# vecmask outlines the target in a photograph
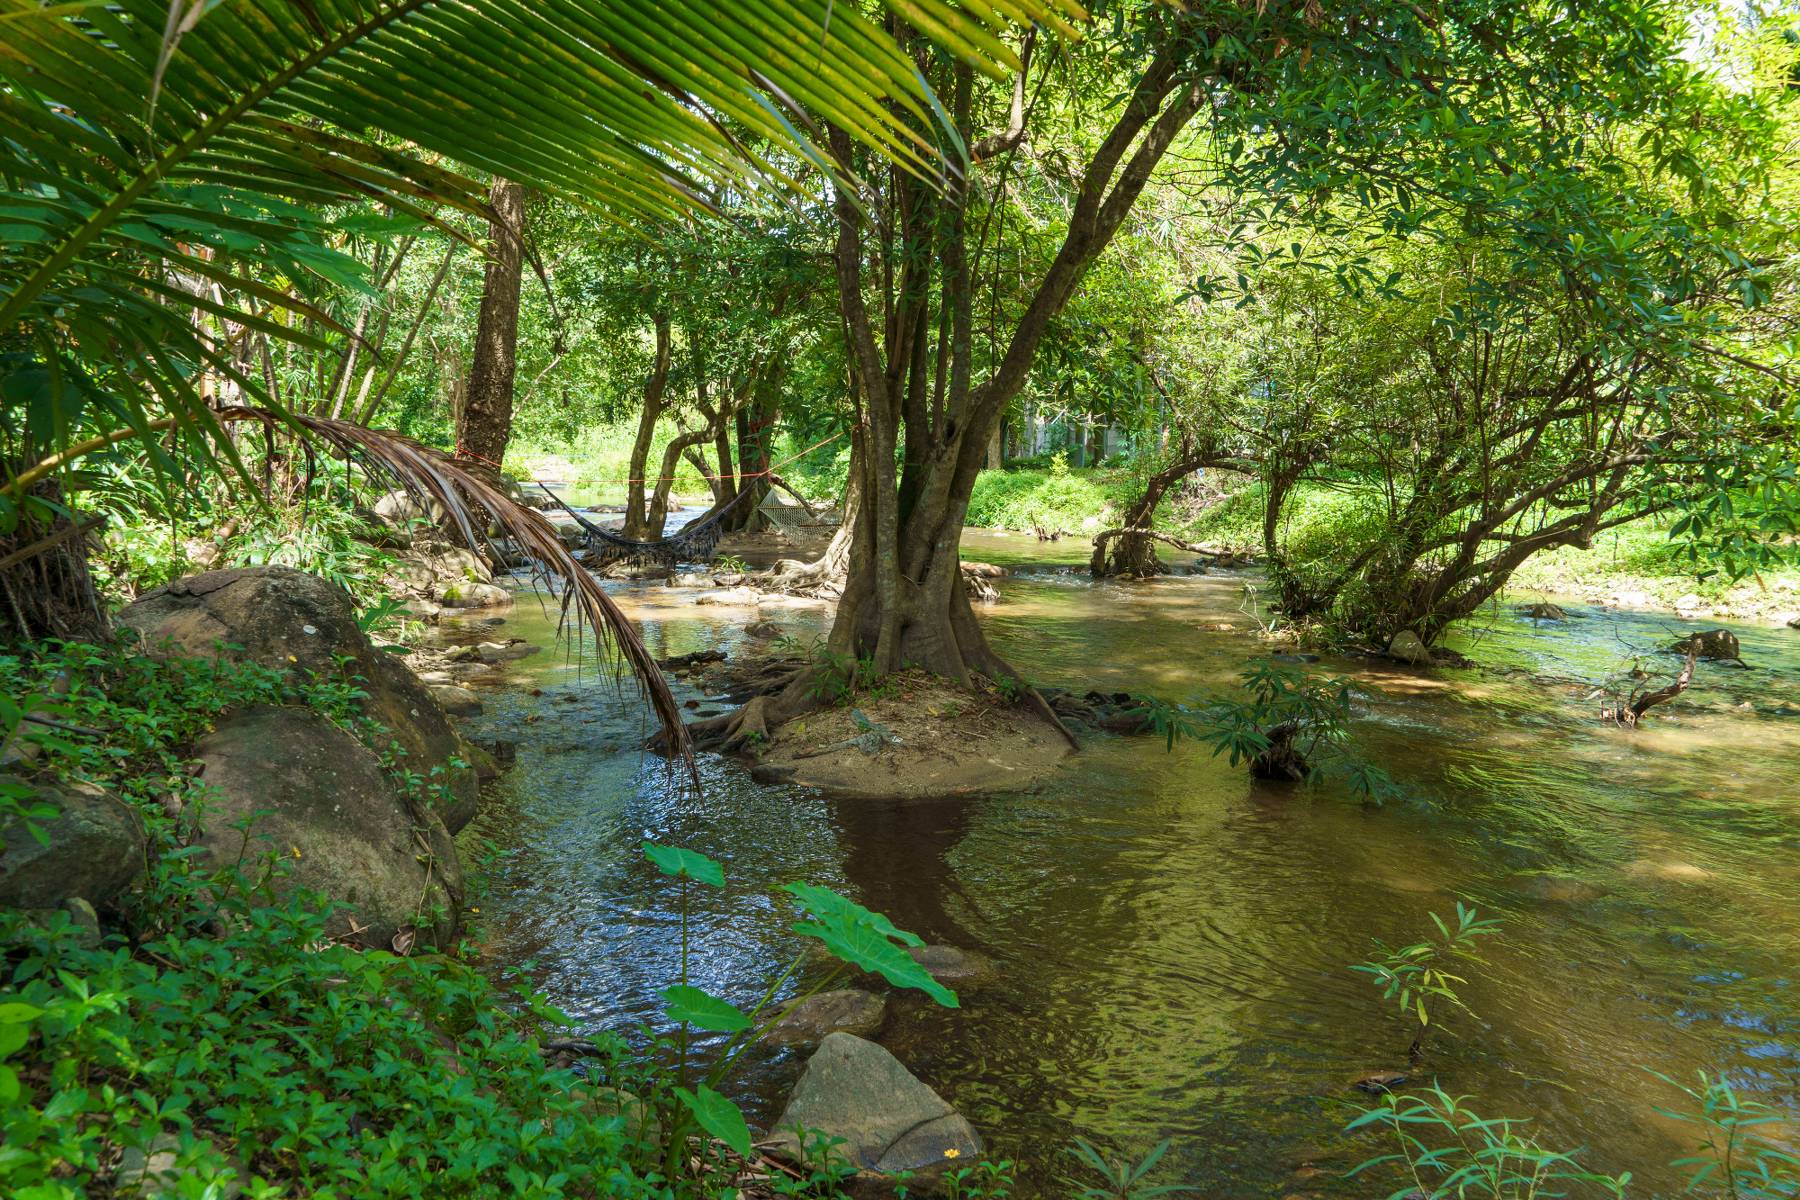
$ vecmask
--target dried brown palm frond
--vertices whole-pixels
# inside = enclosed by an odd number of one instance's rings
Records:
[[[300,441],[310,457],[313,440],[397,484],[416,500],[435,502],[450,518],[464,545],[479,551],[492,550],[489,528],[497,528],[517,545],[536,573],[560,598],[559,633],[567,632],[572,617],[576,637],[584,624],[593,631],[597,645],[610,649],[632,677],[662,727],[661,741],[681,756],[698,786],[698,774],[687,729],[667,681],[629,619],[599,584],[573,557],[550,522],[538,512],[517,503],[486,478],[443,453],[395,432],[372,430],[345,420],[233,405],[216,411],[220,423],[255,422],[273,433],[297,428],[310,436]]]

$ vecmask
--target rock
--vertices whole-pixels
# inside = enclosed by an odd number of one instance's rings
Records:
[[[427,776],[460,755],[464,742],[424,686],[396,655],[378,650],[358,626],[351,597],[335,584],[284,566],[208,572],[182,579],[147,594],[118,614],[119,623],[137,630],[148,653],[238,659],[333,679],[348,673],[364,680],[363,712],[386,730],[386,736],[404,754],[408,768]],[[480,787],[472,772],[455,772],[447,781],[451,794],[442,819],[453,834],[480,811]],[[339,656],[350,659],[340,668]]]
[[[756,606],[761,595],[755,588],[739,587],[699,595],[693,602],[697,605],[735,605]]]
[[[492,583],[493,574],[490,564],[484,556],[454,542],[436,530],[422,530],[414,534],[408,547],[395,556],[389,567],[388,581],[391,586],[424,597],[435,597],[447,586],[469,583]]]
[[[539,652],[540,647],[526,643],[521,640],[513,640],[506,643],[483,642],[475,647],[475,655],[481,662],[492,664],[523,659]]]
[[[513,604],[513,594],[505,588],[492,583],[465,581],[444,585],[436,596],[446,607],[461,609],[496,607]]]
[[[400,531],[409,531],[421,524],[435,526],[444,519],[445,514],[441,506],[435,499],[427,498],[420,500],[404,490],[397,490],[383,496],[374,503],[371,510],[376,519],[389,528]]]
[[[763,620],[751,623],[745,627],[746,634],[754,638],[765,640],[772,640],[780,637],[783,631],[781,626],[772,621]]]
[[[1689,884],[1703,883],[1713,879],[1713,873],[1692,863],[1678,860],[1664,860],[1638,859],[1628,864],[1624,870],[1628,876],[1662,882]]]
[[[848,988],[824,992],[807,998],[773,1024],[764,1035],[764,1040],[775,1046],[810,1046],[819,1044],[825,1037],[838,1032],[860,1036],[872,1035],[880,1028],[886,1016],[886,1002],[882,997],[860,989]]]
[[[1699,657],[1709,659],[1742,662],[1739,641],[1730,630],[1716,629],[1696,632],[1670,646],[1670,651],[1685,654],[1692,648],[1697,647]]]
[[[1416,633],[1408,629],[1403,629],[1393,635],[1385,651],[1387,657],[1402,662],[1415,665],[1429,665],[1431,661],[1431,651]]]
[[[1533,620],[1540,620],[1561,621],[1567,619],[1567,614],[1560,606],[1547,602],[1539,602],[1524,607],[1520,610],[1522,615]]]
[[[705,664],[725,661],[727,655],[725,651],[714,649],[707,649],[685,654],[666,657],[657,660],[659,666],[671,672],[679,672],[686,671]]]
[[[457,931],[464,881],[451,836],[438,813],[421,800],[403,796],[370,750],[326,718],[304,709],[257,706],[229,716],[194,748],[210,795],[201,809],[195,841],[218,867],[244,862],[251,873],[263,853],[275,853],[286,874],[275,882],[279,893],[304,888],[318,891],[348,907],[331,917],[329,931],[368,947],[392,948],[395,937],[424,919],[417,935],[420,944],[450,945]]]
[[[1646,608],[1651,606],[1653,602],[1652,598],[1647,592],[1633,589],[1622,589],[1613,593],[1610,598],[1614,606],[1630,608]]]
[[[1593,883],[1576,878],[1552,875],[1529,875],[1520,883],[1520,891],[1541,900],[1557,903],[1586,903],[1602,898],[1607,894],[1605,888]]]
[[[1366,1072],[1351,1081],[1351,1086],[1373,1095],[1379,1095],[1393,1090],[1406,1084],[1410,1078],[1406,1073],[1398,1071],[1378,1071]]]
[[[7,823],[0,849],[0,905],[22,908],[57,909],[74,896],[103,906],[128,889],[145,868],[146,834],[142,817],[127,802],[89,785],[74,783],[61,785],[27,784],[36,794],[21,801],[25,804],[42,803],[56,807],[56,815],[35,821],[48,840],[43,845],[18,821]]]
[[[939,983],[952,988],[977,985],[993,978],[995,971],[992,963],[982,955],[945,945],[932,944],[924,946],[908,948],[907,953]]]
[[[821,1132],[844,1141],[837,1149],[853,1167],[890,1176],[903,1171],[940,1172],[955,1159],[978,1161],[983,1145],[968,1122],[880,1045],[842,1032],[828,1034],[807,1063],[784,1110],[771,1133],[771,1143],[782,1156],[799,1162],[805,1150],[797,1129]]]
[[[1796,614],[1786,621],[1786,627],[1793,629],[1800,629],[1800,614]]]
[[[1688,593],[1679,597],[1674,601],[1673,606],[1678,613],[1685,613],[1698,611],[1705,606],[1705,601],[1698,595],[1694,593]]]
[[[453,685],[442,684],[431,686],[430,691],[432,696],[449,716],[466,717],[479,715],[483,708],[482,701],[473,691]]]
[[[71,896],[62,903],[61,911],[66,914],[77,945],[87,948],[94,948],[100,944],[102,933],[98,915],[93,905],[86,899],[79,896]]]
[[[204,1194],[215,1200],[233,1200],[242,1194],[242,1171],[232,1167],[233,1177],[226,1179],[223,1172],[181,1165],[181,1138],[177,1134],[165,1132],[155,1135],[147,1148],[127,1147],[122,1151],[114,1180],[114,1194],[120,1196],[169,1197]]]

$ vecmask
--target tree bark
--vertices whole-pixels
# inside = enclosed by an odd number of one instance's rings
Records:
[[[652,369],[644,387],[643,402],[628,468],[626,509],[621,531],[623,536],[640,539],[649,537],[645,508],[646,498],[645,484],[650,453],[657,423],[664,410],[664,399],[671,366],[672,339],[670,318],[666,313],[658,312],[653,315],[655,347]]]
[[[1096,578],[1119,576],[1145,577],[1163,574],[1168,570],[1155,553],[1156,540],[1148,535],[1156,510],[1170,487],[1213,461],[1209,456],[1187,456],[1151,476],[1142,494],[1126,513],[1118,531],[1106,531],[1095,539],[1095,550],[1090,565],[1090,574]]]
[[[456,429],[457,451],[498,472],[511,435],[520,291],[525,190],[523,185],[504,179],[495,179],[489,199],[494,215],[490,223],[490,242],[474,354],[467,391],[459,411]]]

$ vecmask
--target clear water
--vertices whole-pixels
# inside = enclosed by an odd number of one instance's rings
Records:
[[[1750,1094],[1800,1114],[1800,632],[1737,627],[1751,670],[1703,663],[1695,689],[1638,732],[1603,726],[1586,694],[1628,654],[1668,643],[1690,626],[1671,618],[1573,609],[1587,615],[1556,625],[1497,616],[1458,643],[1481,666],[1426,675],[1362,661],[1324,663],[1367,689],[1357,736],[1412,800],[1369,812],[1341,794],[1261,785],[1196,748],[1097,736],[1049,783],[1033,793],[895,805],[839,802],[753,782],[741,766],[708,758],[701,797],[637,747],[646,718],[628,689],[556,650],[526,661],[471,731],[518,741],[518,763],[478,830],[510,851],[483,909],[482,945],[495,967],[519,967],[581,1021],[598,1029],[653,1023],[679,953],[672,890],[638,856],[644,838],[697,847],[727,862],[730,892],[701,896],[695,931],[696,983],[746,1003],[798,948],[772,887],[797,877],[837,886],[931,940],[979,950],[1000,964],[999,982],[967,993],[958,1012],[901,1001],[880,1040],[974,1121],[997,1153],[1025,1161],[1024,1194],[1043,1192],[1063,1169],[1059,1149],[1076,1133],[1131,1154],[1172,1138],[1164,1175],[1214,1197],[1387,1194],[1399,1181],[1342,1178],[1376,1147],[1340,1132],[1363,1097],[1347,1084],[1365,1070],[1403,1067],[1410,1030],[1347,965],[1370,956],[1373,940],[1412,942],[1460,898],[1505,921],[1462,993],[1473,1013],[1445,1013],[1424,1070],[1488,1115],[1529,1116],[1545,1144],[1585,1148],[1592,1167],[1635,1173],[1634,1195],[1675,1195],[1684,1177],[1664,1164],[1689,1150],[1696,1131],[1654,1111],[1680,1098],[1652,1073],[1724,1072]],[[1021,567],[983,619],[997,647],[1037,682],[1195,699],[1224,686],[1258,649],[1240,577],[1224,574],[1097,586],[1075,570],[1087,547],[973,534],[964,555]],[[616,591],[659,656],[712,646],[742,652],[746,611],[693,605],[690,592],[623,584]],[[755,1064],[738,1089],[753,1117],[771,1118],[800,1061],[777,1056]],[[506,632],[548,642],[550,620],[522,603]],[[764,611],[797,634],[825,627],[822,609]]]

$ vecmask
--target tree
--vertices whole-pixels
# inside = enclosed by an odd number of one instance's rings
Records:
[[[1232,184],[1292,209],[1339,192],[1399,230],[1414,225],[1422,200],[1455,196],[1521,220],[1579,170],[1583,145],[1568,132],[1590,116],[1635,117],[1676,128],[1694,115],[1693,76],[1683,68],[1678,7],[1569,12],[1564,5],[1451,3],[1425,8],[1372,3],[1217,3],[1113,5],[1114,36],[1054,47],[1062,71],[1018,74],[1010,90],[978,88],[974,73],[939,56],[902,24],[898,37],[947,99],[951,123],[971,152],[972,174],[944,196],[862,160],[845,131],[833,131],[829,146],[842,176],[861,184],[835,188],[835,272],[866,452],[860,457],[862,504],[830,647],[885,674],[906,663],[966,684],[976,675],[1017,682],[1018,675],[989,648],[964,594],[957,551],[964,514],[995,427],[1026,381],[1047,333],[1166,157],[1190,136],[1189,123],[1206,112]],[[1019,304],[1008,306],[988,279],[1014,176],[1027,171],[1055,184],[1061,200],[1060,238],[1047,260],[1007,266],[1032,272]],[[814,704],[808,680],[797,677],[784,691],[701,728],[704,737],[735,744]],[[1048,127],[1056,127],[1057,156],[1024,153]],[[1105,113],[1098,139],[1084,133],[1084,122]],[[977,337],[977,306],[990,316],[986,337]],[[1521,106],[1545,119],[1519,121]],[[1079,146],[1078,162],[1059,152]]]
[[[501,178],[494,181],[488,198],[493,214],[474,356],[463,404],[455,414],[457,454],[498,469],[511,436],[522,267],[526,190],[520,184]]]
[[[50,605],[97,614],[76,562],[52,571],[38,556],[82,557],[65,493],[52,487],[82,458],[130,443],[166,478],[180,469],[164,438],[208,470],[237,463],[237,450],[213,404],[223,383],[257,400],[272,400],[239,363],[240,330],[317,346],[319,327],[349,335],[321,305],[361,281],[355,262],[331,250],[333,221],[371,201],[430,223],[447,210],[491,217],[474,171],[578,198],[627,220],[659,219],[693,208],[708,190],[794,181],[768,157],[744,152],[749,143],[812,152],[780,105],[807,107],[910,170],[933,177],[944,162],[903,118],[931,111],[914,69],[877,24],[828,0],[668,6],[648,22],[626,0],[584,0],[558,9],[555,26],[530,7],[363,0],[316,10],[271,0],[192,8],[180,22],[157,0],[43,8],[31,0],[0,0],[7,52],[0,56],[0,123],[7,129],[0,192],[6,235],[0,246],[0,385],[7,399],[0,457],[0,569],[69,585]],[[986,71],[1002,71],[1012,57],[977,28],[1006,18],[987,0],[963,0],[964,18],[934,27],[937,37]],[[61,627],[38,610],[11,609],[0,637],[26,640]],[[1036,0],[1004,9],[1031,19],[1052,15]]]

